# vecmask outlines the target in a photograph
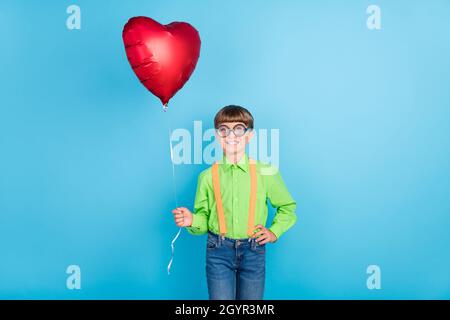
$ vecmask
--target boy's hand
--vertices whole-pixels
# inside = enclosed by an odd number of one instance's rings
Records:
[[[259,244],[263,245],[264,244],[270,242],[272,243],[276,241],[277,239],[276,235],[273,233],[268,229],[263,226],[264,225],[258,224],[255,228],[260,230],[253,235],[253,236]]]
[[[192,214],[187,208],[183,207],[180,207],[173,210],[172,211],[176,225],[180,227],[188,227],[192,225]]]

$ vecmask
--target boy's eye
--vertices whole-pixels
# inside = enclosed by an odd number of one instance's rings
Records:
[[[245,126],[241,125],[236,125],[234,128],[234,132],[236,136],[242,136],[244,135],[246,130]]]
[[[227,135],[228,133],[228,128],[226,127],[219,127],[218,130],[219,135],[223,137]]]

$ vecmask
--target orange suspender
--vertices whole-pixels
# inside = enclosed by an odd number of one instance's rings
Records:
[[[250,238],[253,234],[254,228],[254,222],[256,206],[257,188],[257,180],[256,163],[253,159],[249,159],[251,189],[250,190],[249,214],[248,221],[247,233]],[[225,237],[226,231],[227,232],[222,200],[221,196],[220,187],[220,182],[218,168],[218,164],[216,161],[212,166],[212,178],[214,194],[215,198],[218,217],[219,223],[219,230],[221,235]]]
[[[223,236],[226,234],[226,225],[225,220],[221,195],[220,190],[220,183],[219,179],[218,166],[217,162],[215,162],[212,167],[212,177],[214,193],[215,198],[218,217],[220,234]]]
[[[249,213],[248,222],[247,233],[249,237],[253,236],[255,223],[254,225],[254,223],[256,207],[257,189],[257,179],[256,164],[254,161],[250,160],[249,159],[250,165],[249,164],[250,169],[251,187],[250,192]]]

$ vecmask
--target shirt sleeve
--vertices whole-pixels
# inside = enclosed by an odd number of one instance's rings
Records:
[[[204,177],[204,174],[200,174],[198,178],[196,196],[195,195],[193,218],[192,225],[186,228],[188,232],[194,235],[202,235],[208,232],[208,224],[209,216],[208,193],[207,195],[208,186]]]
[[[279,239],[281,235],[294,225],[297,219],[295,211],[297,206],[296,201],[292,197],[287,188],[283,180],[279,171],[277,170],[275,174],[271,176],[268,190],[267,195],[273,208],[277,208],[271,227],[268,229],[276,235],[277,239]]]

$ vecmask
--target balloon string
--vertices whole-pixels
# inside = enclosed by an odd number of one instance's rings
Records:
[[[170,119],[169,115],[167,118],[168,133],[169,137],[170,156],[172,167],[172,173],[173,189],[173,193],[176,207],[178,207],[177,192],[176,186],[175,171],[175,167],[173,153],[173,147],[171,138],[172,134]],[[163,108],[164,112],[168,111],[168,106],[166,102]]]
[[[176,235],[173,239],[171,243],[171,245],[172,255],[168,265],[167,268],[168,275],[170,275],[170,270],[174,257],[174,244],[177,239],[181,233],[182,227],[180,227]]]
[[[175,201],[175,206],[178,207],[177,192],[176,187],[175,170],[175,166],[173,156],[173,147],[171,139],[172,133],[169,116],[168,118],[167,116],[168,122],[169,143],[170,149],[170,155],[172,166],[172,175],[173,193]],[[180,234],[182,229],[182,227],[180,227],[175,237],[172,239],[171,244],[171,258],[167,267],[167,271],[169,276],[170,274],[170,268],[171,268],[174,257],[174,249],[175,249],[174,245]],[[168,110],[168,106],[166,102],[163,107],[163,111],[165,112]]]

